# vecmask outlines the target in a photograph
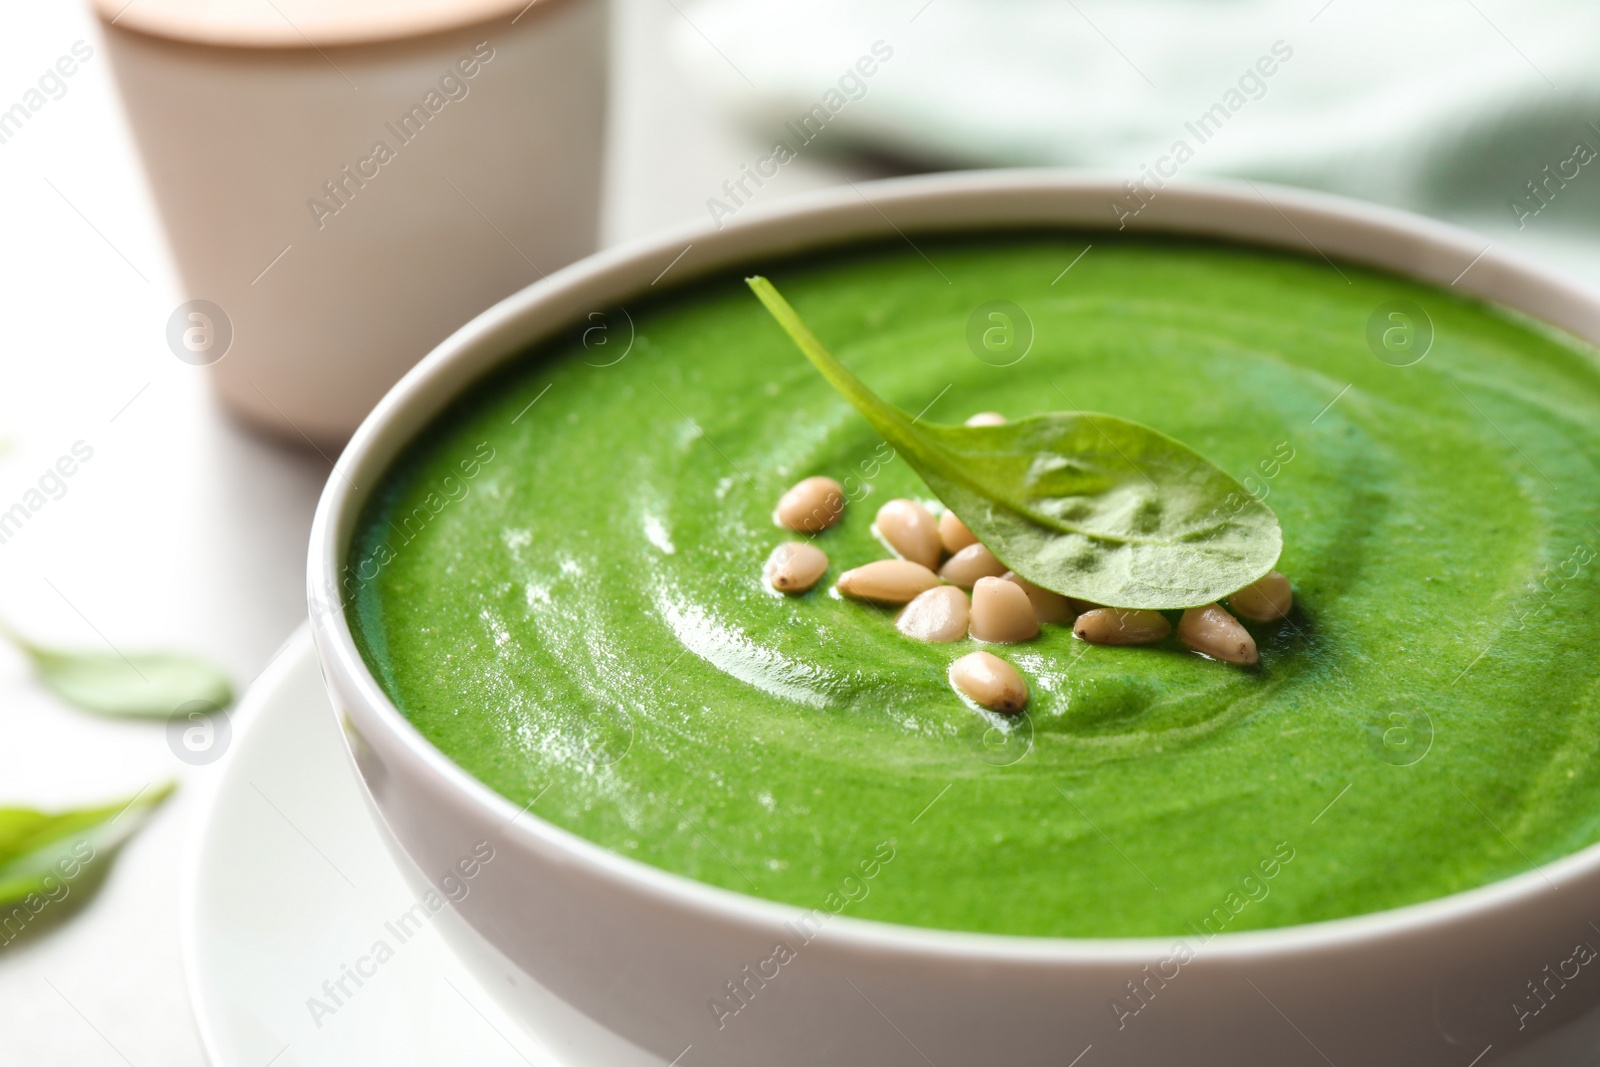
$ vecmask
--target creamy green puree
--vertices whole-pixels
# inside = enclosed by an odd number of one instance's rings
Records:
[[[1514,875],[1600,839],[1600,718],[1596,502],[1600,499],[1600,368],[1592,350],[1496,307],[1355,266],[1222,244],[1047,232],[904,240],[807,259],[755,262],[839,357],[885,398],[933,422],[1080,408],[1115,413],[1176,436],[1264,494],[1280,518],[1297,607],[1287,622],[1256,627],[1260,667],[1228,667],[1169,643],[1141,648],[1088,646],[1057,626],[1027,644],[993,647],[1029,679],[1032,703],[1015,722],[974,710],[949,688],[947,665],[976,644],[921,645],[895,632],[891,612],[829,594],[842,570],[889,555],[870,532],[876,507],[900,495],[933,502],[917,477],[807,363],[733,272],[592,317],[476,388],[422,434],[377,486],[355,536],[344,581],[357,641],[385,691],[427,739],[514,804],[622,855],[741,893],[893,923],[1022,935],[1178,935],[1281,926],[1405,905]],[[841,523],[817,537],[833,567],[813,592],[787,600],[762,586],[763,561],[788,535],[770,517],[783,490],[813,473],[840,479],[852,500]],[[1032,322],[1031,349],[997,354],[968,346],[969,317],[988,301],[1012,301]],[[1425,324],[1406,354],[1378,359],[1367,338],[1374,311],[1399,299],[1425,308],[1435,337],[1420,363]]]

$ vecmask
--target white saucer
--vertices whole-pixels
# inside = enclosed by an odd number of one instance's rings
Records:
[[[430,924],[401,941],[390,927],[418,902],[394,865],[343,747],[306,628],[291,637],[232,713],[230,748],[204,772],[182,873],[180,930],[189,990],[202,1042],[214,1067],[398,1067],[460,1062],[489,1067],[557,1067],[557,1061],[509,1019],[449,952]],[[373,951],[381,941],[393,954],[380,961]]]
[[[419,902],[398,870],[344,748],[305,626],[291,637],[231,714],[231,747],[203,773],[180,884],[180,934],[189,989],[200,1035],[213,1067],[396,1067],[468,1063],[476,1067],[562,1067],[557,1059],[504,1013],[427,924],[401,943],[390,928]],[[1546,1067],[1551,1064],[1600,1065],[1600,1009],[1596,1009],[1508,1057],[1491,1060],[1498,1067]],[[370,974],[358,988],[347,973],[365,957]],[[322,986],[343,978],[347,992],[336,1005]],[[380,964],[370,958],[380,940],[392,948],[393,956]],[[314,1018],[308,1002],[314,996],[333,1009]]]

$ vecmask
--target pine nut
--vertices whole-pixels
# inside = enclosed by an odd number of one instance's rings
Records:
[[[941,540],[946,551],[952,555],[969,546],[977,543],[977,539],[960,519],[952,512],[947,510],[939,519],[939,531]]]
[[[1027,595],[1020,585],[997,577],[984,577],[978,579],[973,588],[970,627],[970,635],[977,640],[999,643],[1010,643],[1028,640],[1038,635],[1039,624]]]
[[[964,422],[967,427],[980,427],[1004,425],[1008,421],[1004,415],[996,412],[981,412],[971,416]]]
[[[948,678],[953,687],[981,706],[1004,713],[1014,713],[1021,710],[1027,702],[1029,693],[1026,682],[1011,664],[986,651],[976,651],[958,659],[949,667]]]
[[[931,569],[938,565],[941,554],[941,545],[937,522],[929,511],[919,503],[906,499],[896,499],[885,503],[876,514],[875,531],[900,557],[923,565]]]
[[[1178,628],[1179,639],[1189,648],[1215,659],[1238,664],[1255,664],[1260,657],[1253,637],[1235,618],[1217,604],[1213,603],[1185,610]]]
[[[1293,606],[1293,593],[1289,580],[1282,574],[1274,570],[1264,577],[1228,597],[1229,606],[1235,614],[1254,621],[1263,622],[1273,621],[1286,617]]]
[[[845,572],[838,580],[837,589],[843,595],[850,598],[890,604],[905,603],[940,584],[938,576],[925,566],[906,560],[878,560]]]
[[[1021,577],[1014,572],[1008,571],[1001,577],[1020,586],[1031,602],[1037,621],[1041,624],[1070,624],[1076,619],[1078,612],[1074,610],[1067,597],[1041,587]]]
[[[940,577],[952,584],[970,589],[981,577],[999,577],[1008,569],[984,545],[973,543],[955,553],[939,571]]]
[[[1074,625],[1074,635],[1088,643],[1108,645],[1133,645],[1150,643],[1161,640],[1170,634],[1171,628],[1166,618],[1159,611],[1131,609],[1096,608],[1079,616]]]
[[[815,533],[826,529],[838,521],[843,512],[845,501],[842,487],[830,477],[814,476],[802,480],[783,494],[773,514],[778,525],[797,531]]]
[[[813,587],[826,571],[829,563],[827,555],[813,545],[802,542],[789,542],[776,547],[769,557],[766,566],[766,578],[772,589],[788,594],[802,593]]]
[[[896,621],[896,627],[902,633],[917,640],[933,643],[946,643],[956,641],[966,635],[970,613],[966,594],[957,587],[945,585],[929,589],[916,596],[901,612]]]

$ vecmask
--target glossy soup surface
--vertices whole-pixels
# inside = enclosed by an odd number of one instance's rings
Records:
[[[368,505],[350,554],[351,618],[366,660],[397,705],[445,753],[519,806],[621,854],[733,891],[895,923],[1028,935],[1166,935],[1279,926],[1394,907],[1502,879],[1600,839],[1600,696],[1596,689],[1600,383],[1594,352],[1507,312],[1359,267],[1219,244],[1046,233],[876,244],[814,259],[758,263],[830,347],[881,395],[932,422],[958,422],[976,411],[1100,410],[1145,422],[1193,446],[1262,493],[1281,519],[1297,610],[1285,623],[1254,627],[1262,662],[1252,671],[1209,661],[1171,642],[1154,648],[1089,647],[1061,626],[1002,651],[1032,686],[1027,716],[997,727],[949,689],[946,667],[975,644],[920,645],[895,632],[891,612],[829,595],[840,571],[888,555],[869,529],[878,504],[900,496],[932,500],[918,478],[795,350],[735,275],[717,277],[593,318],[524,357],[454,405],[390,470]],[[812,473],[840,479],[852,497],[842,523],[816,538],[833,568],[811,594],[785,599],[762,586],[762,563],[787,536],[770,518],[781,491]],[[974,308],[1009,300],[1032,322],[1027,354],[997,353],[968,345]],[[1434,337],[1421,361],[1425,324],[1407,352],[1378,359],[1367,336],[1417,320],[1386,317],[1392,300],[1425,308]]]

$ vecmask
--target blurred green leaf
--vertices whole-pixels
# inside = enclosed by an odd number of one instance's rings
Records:
[[[126,801],[95,807],[48,813],[26,808],[0,808],[0,906],[23,900],[34,894],[52,901],[65,894],[61,887],[69,885],[89,864],[113,850],[142,824],[146,817],[175,789],[175,782],[145,789]],[[10,939],[0,933],[0,942]]]
[[[233,701],[232,683],[218,667],[197,657],[174,653],[142,653],[128,654],[55,650],[24,644],[23,648],[33,660],[41,681],[62,699],[82,709],[106,715],[165,718],[183,705],[198,705],[217,711]]]

